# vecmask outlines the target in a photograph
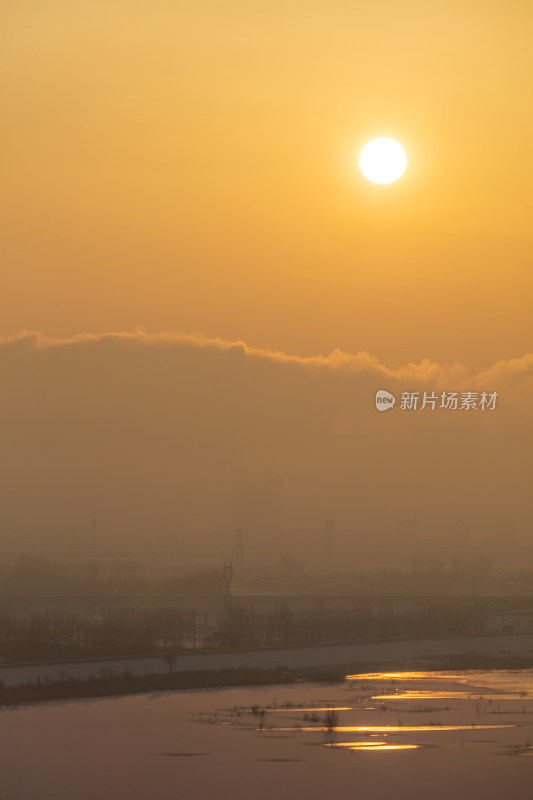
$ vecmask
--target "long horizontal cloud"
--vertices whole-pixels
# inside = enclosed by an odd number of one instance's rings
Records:
[[[212,348],[225,352],[237,352],[249,357],[263,359],[278,363],[295,364],[311,368],[322,367],[357,372],[369,372],[396,380],[405,379],[443,384],[455,381],[463,384],[468,381],[497,380],[533,374],[533,354],[498,362],[477,374],[461,363],[443,364],[425,359],[418,363],[411,362],[396,368],[391,368],[381,363],[379,359],[365,352],[351,353],[336,349],[326,356],[321,355],[302,357],[272,350],[250,347],[243,340],[230,341],[219,338],[210,338],[198,333],[172,333],[168,332],[148,333],[140,327],[132,331],[123,331],[98,334],[85,333],[69,338],[51,337],[35,331],[25,331],[9,336],[0,336],[0,347],[18,346],[33,349],[80,346],[98,343],[133,344],[145,346],[186,346],[200,348]]]

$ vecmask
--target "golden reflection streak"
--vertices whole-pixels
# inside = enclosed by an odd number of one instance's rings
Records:
[[[329,742],[324,745],[328,747],[340,747],[352,750],[394,750],[417,749],[421,746],[415,744],[392,744],[385,742]]]
[[[378,695],[374,695],[369,699],[374,700],[407,699],[450,699],[495,700],[509,700],[524,699],[519,697],[514,697],[509,694],[487,694],[474,691],[468,692],[456,692],[452,691],[448,692],[407,690],[400,693],[394,693]]]
[[[308,707],[291,706],[287,707],[278,707],[274,708],[268,707],[265,708],[266,713],[277,712],[303,712],[314,711],[318,712],[323,711],[342,711],[353,710],[353,706],[345,707]]]
[[[352,733],[359,732],[363,733],[376,732],[382,733],[395,732],[445,731],[474,730],[500,729],[507,728],[513,728],[517,725],[510,724],[506,725],[456,725],[398,726],[335,726],[334,731],[344,733],[350,732]],[[314,731],[319,732],[329,731],[329,728],[322,726],[293,726],[291,727],[275,727],[268,729],[274,731],[295,731],[310,732]]]
[[[393,693],[378,695],[374,695],[370,698],[373,700],[406,699],[467,699],[472,698],[472,695],[477,693],[467,692],[447,692],[417,691],[415,690],[411,691],[407,690],[400,693]]]
[[[459,675],[443,672],[428,672],[418,671],[408,672],[367,673],[346,675],[345,680],[430,680],[433,678],[440,679],[445,678],[450,681],[455,681],[463,683],[467,680],[464,675]]]

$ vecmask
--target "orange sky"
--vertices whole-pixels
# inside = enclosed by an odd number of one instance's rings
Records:
[[[533,107],[531,103],[533,9],[525,0],[432,3],[221,0],[90,0],[23,0],[2,4],[0,74],[2,185],[0,195],[0,332],[11,334],[26,328],[60,336],[144,327],[150,331],[195,332],[302,355],[326,354],[337,347],[350,352],[367,351],[392,367],[427,357],[442,362],[460,361],[476,369],[531,352]],[[386,187],[368,184],[355,167],[362,144],[380,134],[397,138],[407,150],[409,167],[401,181]]]
[[[525,0],[331,2],[322,0],[18,0],[0,5],[0,176],[0,541],[5,545],[88,547],[93,515],[106,547],[168,547],[185,554],[231,558],[240,513],[250,505],[247,545],[258,560],[264,550],[320,562],[325,519],[334,518],[347,559],[371,560],[487,553],[499,563],[531,563],[532,345],[533,5]],[[495,412],[374,410],[375,391],[499,391]],[[377,136],[395,137],[407,150],[408,168],[398,183],[373,185],[360,175],[356,160],[364,143]],[[260,484],[268,473],[284,500],[236,498],[236,475]],[[402,525],[417,517],[421,542],[406,549]]]

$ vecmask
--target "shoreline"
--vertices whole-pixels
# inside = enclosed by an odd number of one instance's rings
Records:
[[[18,665],[0,664],[0,683],[7,687],[33,683],[89,679],[112,673],[117,676],[127,672],[140,677],[152,674],[165,675],[170,671],[177,673],[246,669],[256,670],[328,668],[346,664],[401,663],[423,659],[440,659],[452,656],[465,657],[488,657],[503,656],[533,658],[533,634],[518,634],[496,635],[376,640],[352,644],[304,646],[254,650],[171,653],[121,659],[102,659],[83,661],[36,663]]]
[[[533,668],[533,656],[503,656],[470,654],[441,656],[437,658],[379,662],[352,663],[330,667],[290,669],[280,666],[274,669],[258,669],[242,668],[188,672],[151,673],[144,675],[134,675],[126,671],[121,674],[110,673],[106,675],[50,681],[46,679],[12,686],[0,686],[0,709],[65,700],[100,699],[166,691],[201,690],[289,684],[294,683],[340,683],[344,681],[346,674],[386,671],[414,671],[521,670]]]

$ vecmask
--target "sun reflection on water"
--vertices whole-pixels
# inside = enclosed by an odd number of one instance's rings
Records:
[[[328,747],[346,748],[350,750],[380,751],[389,750],[399,750],[418,749],[421,745],[413,744],[393,744],[386,742],[329,742],[324,745]]]
[[[345,676],[346,680],[403,680],[432,680],[445,678],[451,682],[466,683],[465,676],[447,672],[408,671],[403,672],[386,672],[351,674]]]
[[[470,725],[437,725],[417,726],[335,726],[335,732],[346,733],[368,733],[372,732],[385,733],[396,732],[447,731],[481,730],[511,728],[516,727],[515,725],[478,725],[474,724]],[[273,727],[268,730],[277,731],[323,732],[330,731],[330,727],[316,726]]]
[[[364,673],[346,676],[348,682],[328,697],[295,695],[298,700],[307,699],[308,704],[272,701],[272,705],[235,707],[231,710],[232,723],[259,733],[266,739],[294,739],[301,744],[337,748],[341,751],[401,751],[448,746],[461,747],[470,742],[498,743],[510,749],[509,755],[533,757],[533,749],[525,729],[531,726],[531,691],[533,687],[533,670],[527,670],[511,673],[504,671],[432,672],[418,671]],[[518,746],[506,744],[515,735],[502,732],[522,728],[524,745]],[[508,717],[505,724],[481,724],[492,721],[488,714],[520,714],[520,717]],[[346,691],[350,692],[348,701],[351,705],[336,705]],[[388,704],[389,700],[418,701],[403,705]],[[481,739],[478,733],[482,731],[502,731]],[[514,700],[510,707],[501,708],[498,700]],[[435,715],[431,717],[414,717],[420,711]],[[352,697],[354,688],[362,688],[363,694]],[[369,726],[368,722],[377,721],[378,709],[381,724]],[[430,702],[435,700],[452,701],[446,704]],[[364,685],[366,681],[381,681],[377,684]],[[457,732],[457,736],[447,737],[447,732]],[[407,724],[424,720],[427,724]],[[515,703],[519,697],[522,702],[520,706]],[[466,724],[445,724],[453,722]]]

